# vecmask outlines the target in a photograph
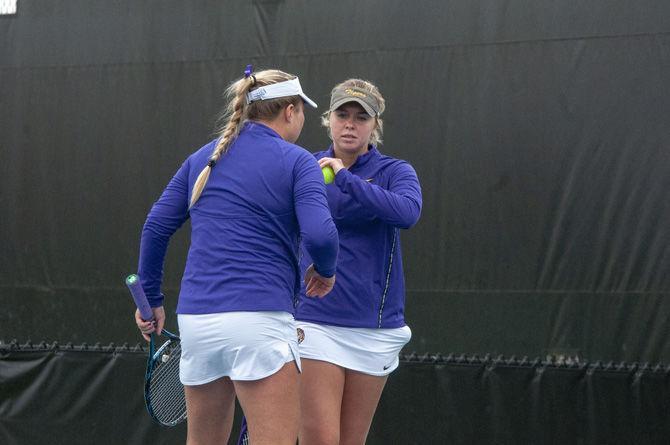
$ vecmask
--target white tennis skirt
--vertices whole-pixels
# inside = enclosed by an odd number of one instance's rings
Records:
[[[403,346],[408,343],[411,338],[411,329],[407,326],[391,329],[352,328],[318,324],[302,321],[296,321],[298,329],[304,331],[304,339],[299,347],[301,357],[307,359],[322,360],[349,369],[376,376],[384,376],[389,374],[399,366],[399,353]]]
[[[284,312],[227,312],[211,314],[178,314],[178,321],[182,350],[180,362],[180,380],[185,385],[201,385],[225,376],[233,380],[258,380],[269,376],[279,371],[287,362],[294,361],[301,371],[295,320],[291,314]]]

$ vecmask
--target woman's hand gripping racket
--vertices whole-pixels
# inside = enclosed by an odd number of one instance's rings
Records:
[[[179,364],[181,353],[180,338],[163,328],[161,334],[169,339],[155,351],[154,332],[150,333],[149,355],[145,379],[145,389],[144,396],[147,409],[152,418],[158,423],[165,426],[174,426],[186,419],[186,406],[184,388],[179,379]],[[153,313],[137,275],[133,274],[126,277],[126,283],[136,304],[142,319],[146,321],[154,321]]]

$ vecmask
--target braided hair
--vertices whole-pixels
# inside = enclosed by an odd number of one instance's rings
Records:
[[[200,197],[212,170],[221,157],[225,154],[232,143],[238,135],[243,123],[249,120],[271,120],[278,116],[281,110],[291,104],[296,105],[302,101],[299,95],[247,103],[247,93],[263,86],[294,79],[296,76],[277,70],[265,70],[252,74],[249,69],[245,77],[234,82],[228,87],[225,94],[228,100],[228,106],[219,118],[221,124],[217,130],[219,138],[215,148],[207,163],[196,180],[189,205],[189,209],[193,207]]]

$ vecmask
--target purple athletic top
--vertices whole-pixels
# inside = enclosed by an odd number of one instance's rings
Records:
[[[199,314],[235,311],[284,311],[293,313],[302,280],[298,264],[298,246],[300,241],[313,260],[316,270],[323,276],[334,275],[338,248],[338,235],[327,204],[322,174],[314,157],[304,149],[281,138],[273,129],[256,122],[246,122],[236,139],[214,167],[199,200],[189,211],[188,206],[194,183],[214,150],[216,139],[190,156],[179,169],[149,213],[142,232],[138,273],[151,306],[162,306],[163,296],[160,290],[163,272],[163,262],[170,237],[187,219],[191,219],[191,241],[180,290],[177,312],[184,314]]]
[[[379,328],[397,328],[405,325],[404,316],[405,289],[400,242],[400,229],[407,229],[418,221],[422,205],[421,188],[415,171],[407,162],[383,155],[374,146],[370,146],[369,151],[359,157],[349,169],[343,169],[338,172],[333,183],[326,186],[329,206],[339,234],[340,250],[337,264],[336,281],[332,292],[322,299],[305,298],[303,285],[300,302],[296,312],[296,319],[318,323],[348,327]],[[302,271],[313,261],[309,247],[304,245],[301,261]],[[329,150],[315,154],[316,158],[334,157],[332,146]]]

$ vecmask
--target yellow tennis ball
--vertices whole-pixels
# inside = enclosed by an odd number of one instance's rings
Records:
[[[333,182],[335,178],[335,175],[333,170],[330,166],[326,166],[322,168],[322,172],[324,177],[324,180],[325,184],[329,184]]]

